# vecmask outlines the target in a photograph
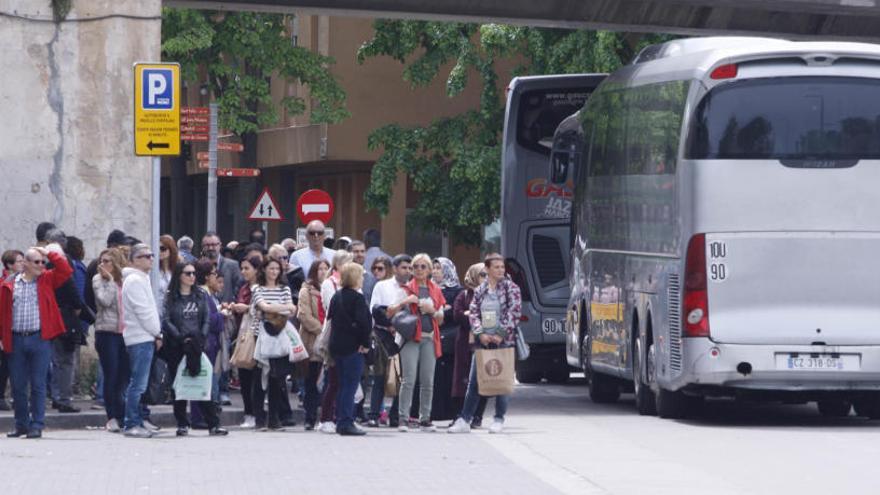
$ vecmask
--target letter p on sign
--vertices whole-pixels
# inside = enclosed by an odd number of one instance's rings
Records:
[[[173,81],[173,75],[171,70],[161,69],[145,69],[143,79],[144,87],[142,92],[143,98],[142,105],[145,110],[170,110],[173,106],[173,93],[172,89]]]

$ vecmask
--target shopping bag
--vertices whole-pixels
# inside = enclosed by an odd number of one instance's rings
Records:
[[[195,376],[190,376],[186,371],[186,359],[181,360],[177,370],[173,386],[175,396],[175,400],[206,401],[211,400],[212,382],[213,368],[210,360],[203,352],[201,356],[199,373]]]
[[[291,347],[289,355],[289,361],[293,363],[299,362],[308,359],[309,355],[298,331],[292,326],[287,326],[286,332],[291,341]]]
[[[242,321],[236,342],[235,348],[230,359],[230,364],[236,368],[249,369],[253,369],[256,365],[254,355],[256,344],[256,337],[251,327],[252,320],[250,315],[246,313],[243,317]]]
[[[496,349],[477,349],[475,353],[477,370],[478,388],[480,396],[491,396],[508,395],[512,393],[514,388],[514,371],[515,354],[514,347]]]
[[[387,365],[387,372],[385,384],[384,396],[389,397],[394,397],[398,395],[400,384],[400,377],[401,373],[399,355],[395,355],[389,359]]]

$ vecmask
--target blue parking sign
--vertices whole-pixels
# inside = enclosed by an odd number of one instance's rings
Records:
[[[145,110],[169,110],[173,108],[174,83],[172,70],[166,69],[144,69],[141,82],[142,86],[142,108]]]

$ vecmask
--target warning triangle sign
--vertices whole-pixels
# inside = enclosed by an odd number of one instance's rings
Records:
[[[270,193],[268,188],[265,188],[252,208],[248,218],[251,221],[284,221],[283,215],[282,215]]]

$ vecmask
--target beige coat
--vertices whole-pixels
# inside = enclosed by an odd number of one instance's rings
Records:
[[[320,335],[323,326],[318,317],[318,298],[321,293],[305,283],[299,293],[299,298],[298,311],[297,315],[300,322],[300,332],[303,342],[310,357],[309,360],[315,362],[322,362],[321,358],[314,352],[314,346],[318,336]]]

